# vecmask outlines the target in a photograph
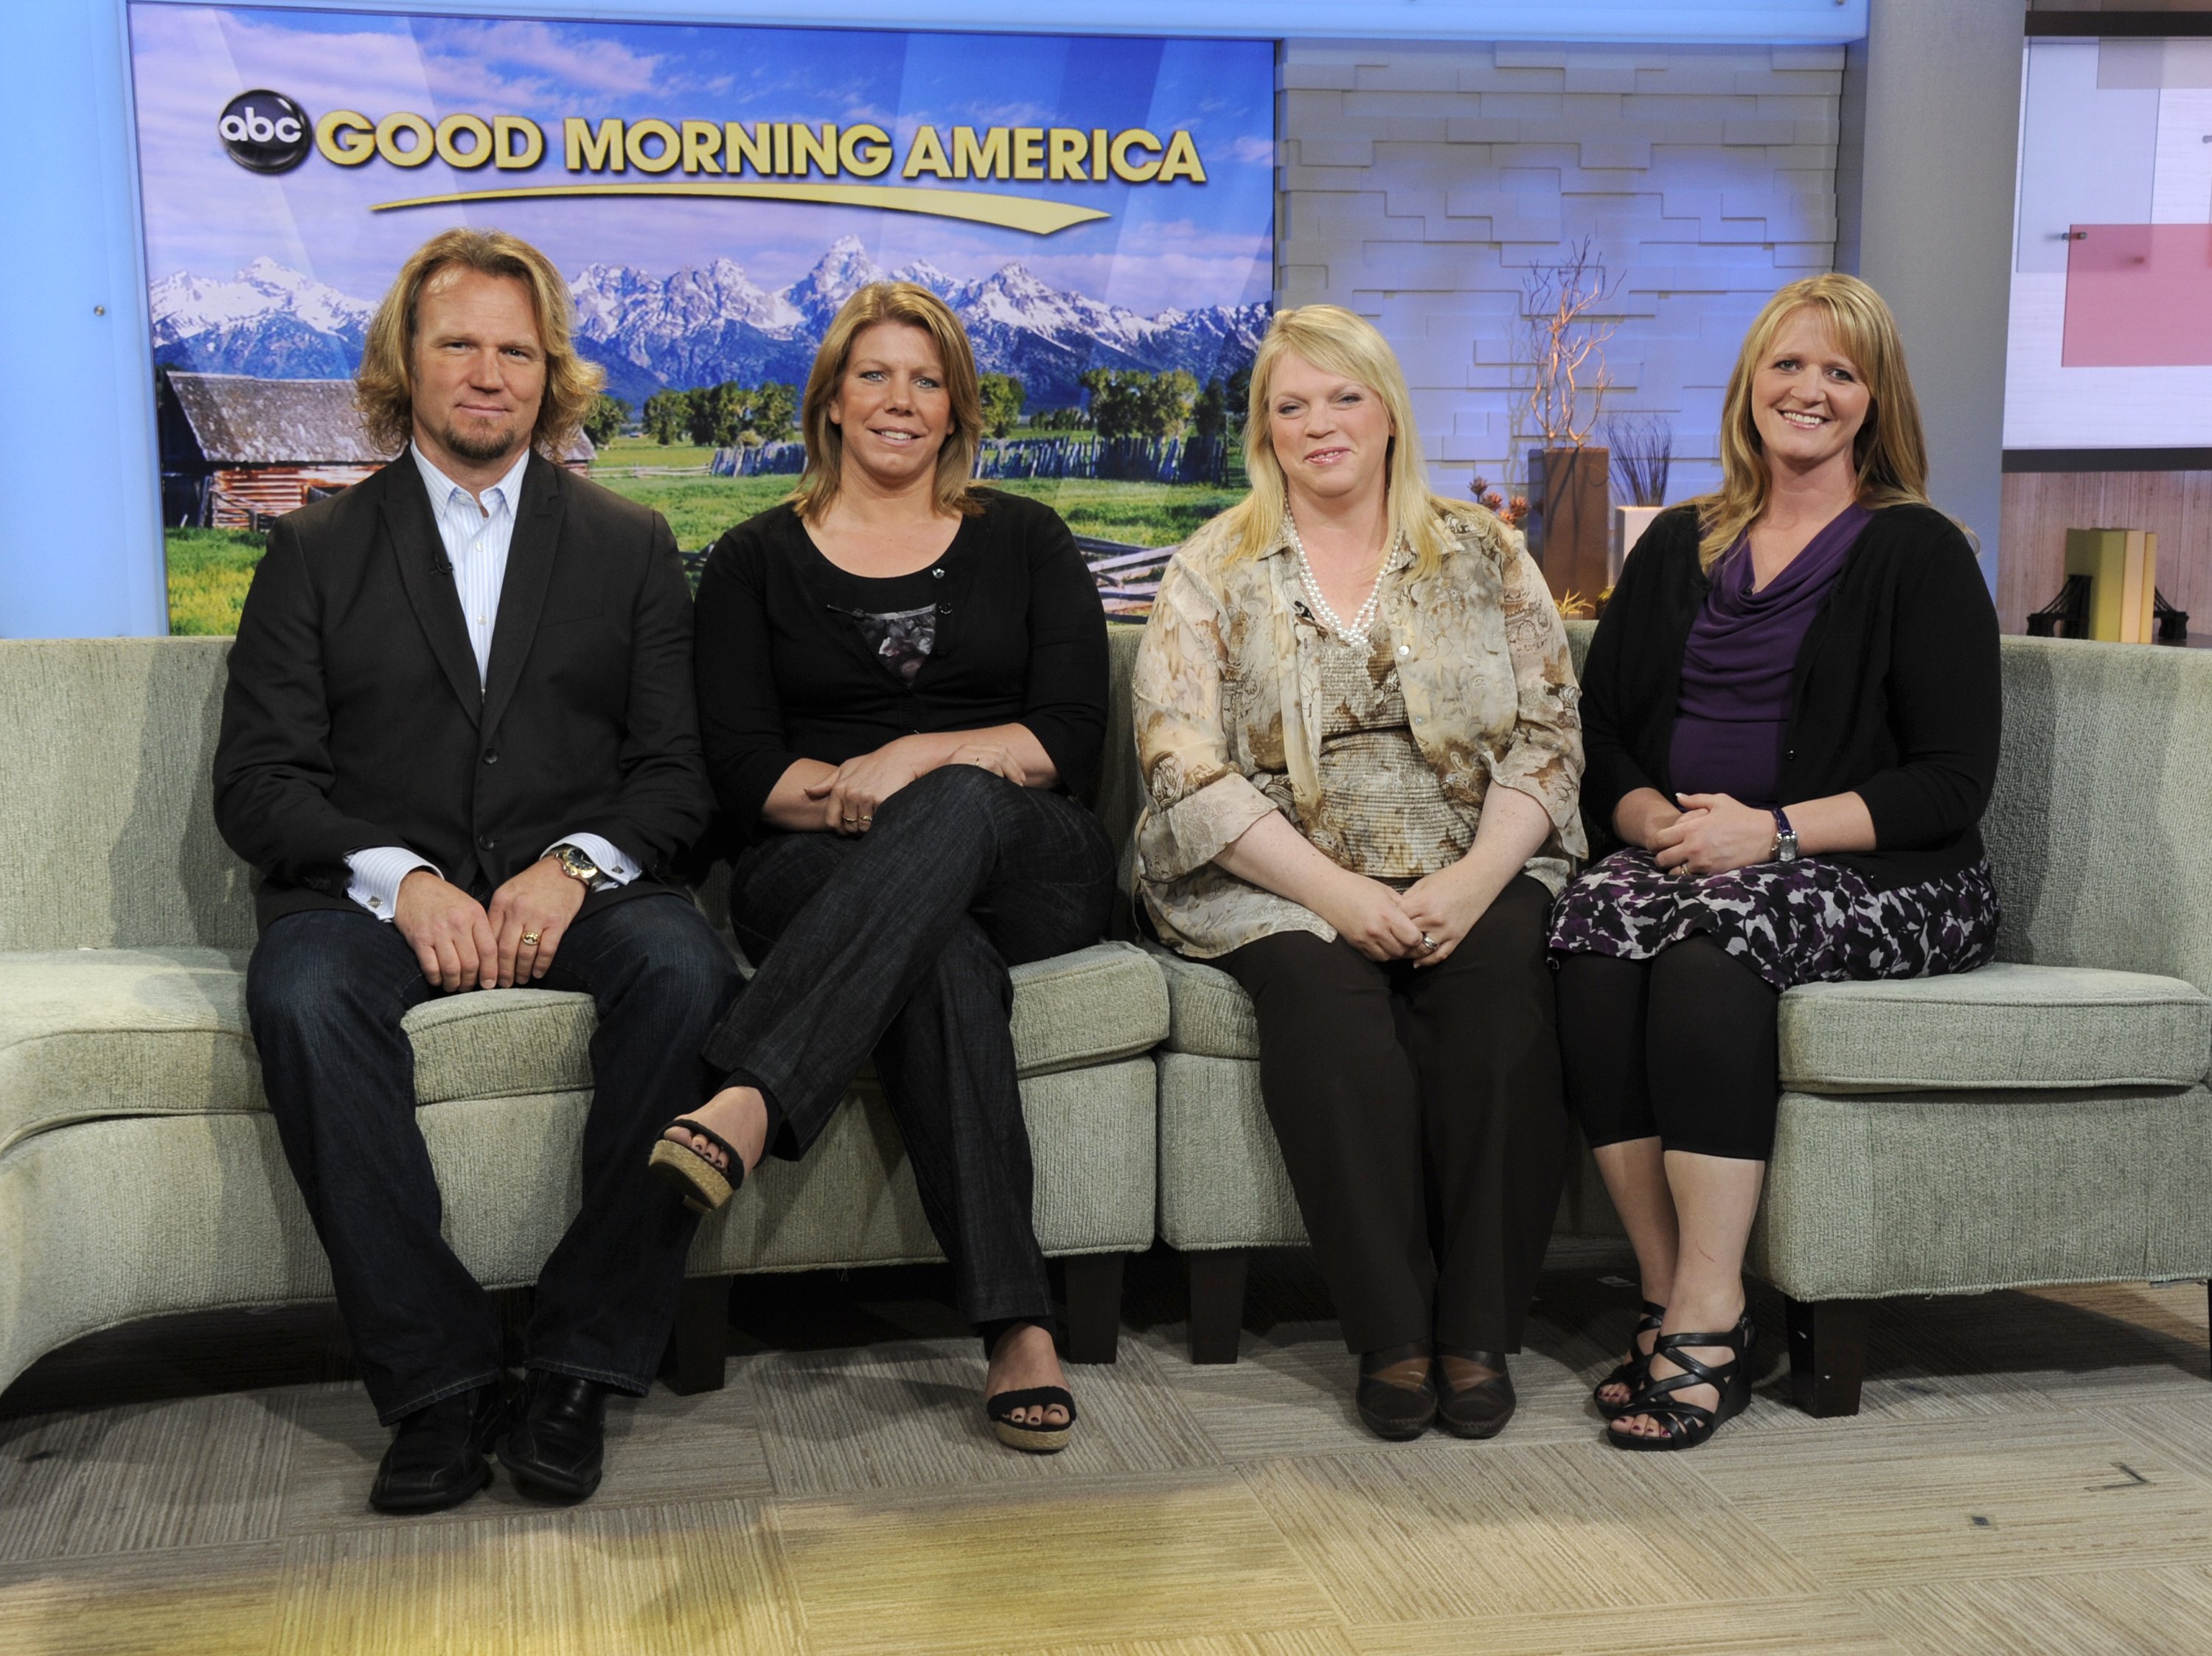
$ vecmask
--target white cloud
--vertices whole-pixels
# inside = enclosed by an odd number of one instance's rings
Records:
[[[582,34],[543,22],[517,21],[442,24],[436,33],[438,58],[500,79],[519,66],[556,77],[578,90],[610,94],[632,94],[665,89],[667,80],[661,55],[639,53],[602,33]]]

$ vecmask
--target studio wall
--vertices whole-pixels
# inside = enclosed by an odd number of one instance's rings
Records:
[[[1587,234],[1620,281],[1607,355],[1615,385],[1607,406],[1665,416],[1675,431],[1674,500],[1717,482],[1718,404],[1742,331],[1778,285],[1830,267],[1835,246],[1834,185],[1843,47],[1670,46],[1292,41],[1283,47],[1279,303],[1337,302],[1375,319],[1408,369],[1434,488],[1461,494],[1473,475],[1504,477],[1517,436],[1516,389],[1527,381],[1517,324],[1526,271]]]

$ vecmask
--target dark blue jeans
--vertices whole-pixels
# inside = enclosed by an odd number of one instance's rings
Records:
[[[268,1098],[289,1162],[331,1265],[337,1295],[371,1399],[385,1423],[501,1374],[501,1335],[491,1301],[441,1235],[441,1195],[415,1115],[414,1052],[400,1026],[406,1011],[437,995],[394,926],[361,911],[295,913],[273,923],[249,965],[248,1005]],[[730,953],[689,901],[669,893],[610,903],[570,928],[541,987],[591,993],[599,1018],[591,1050],[596,1089],[582,1137],[581,1208],[541,1271],[526,1340],[526,1364],[643,1394],[670,1332],[695,1217],[646,1169],[653,1143],[668,1120],[702,1101],[712,1077],[696,1054],[726,1008],[739,980]]]
[[[795,1159],[819,1136],[859,1068],[872,1054],[935,1238],[953,1265],[963,1313],[981,1330],[1011,1320],[1050,1320],[1051,1298],[1032,1219],[1032,1164],[1009,1023],[1012,989],[1006,968],[1097,943],[1108,919],[1114,890],[1114,850],[1095,816],[1066,797],[1018,786],[976,766],[950,765],[927,773],[883,803],[868,834],[853,840],[826,833],[776,834],[744,851],[733,863],[732,929],[759,969],[706,1046],[716,1070],[764,1090],[781,1120],[770,1149]]]

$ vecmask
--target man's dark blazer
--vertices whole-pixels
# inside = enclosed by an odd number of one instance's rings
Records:
[[[253,579],[232,652],[214,773],[214,814],[226,842],[263,875],[257,907],[261,926],[306,908],[349,909],[347,853],[385,844],[410,847],[482,901],[567,833],[599,834],[646,870],[640,882],[588,897],[584,912],[649,891],[678,889],[671,864],[706,828],[713,803],[699,749],[691,655],[692,605],[672,535],[661,516],[532,454],[525,476],[482,688],[455,584],[419,469],[409,453],[351,488],[280,519]]]

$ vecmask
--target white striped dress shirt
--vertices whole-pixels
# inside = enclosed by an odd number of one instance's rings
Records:
[[[410,452],[427,489],[433,513],[453,574],[482,684],[486,676],[521,488],[531,453],[527,447],[511,469],[477,496],[445,476],[411,443]],[[433,863],[405,846],[372,846],[349,852],[349,897],[387,922],[394,917],[398,884],[416,868],[428,868],[444,877]],[[618,883],[629,883],[642,870],[602,836],[579,833],[553,842],[574,844]]]

